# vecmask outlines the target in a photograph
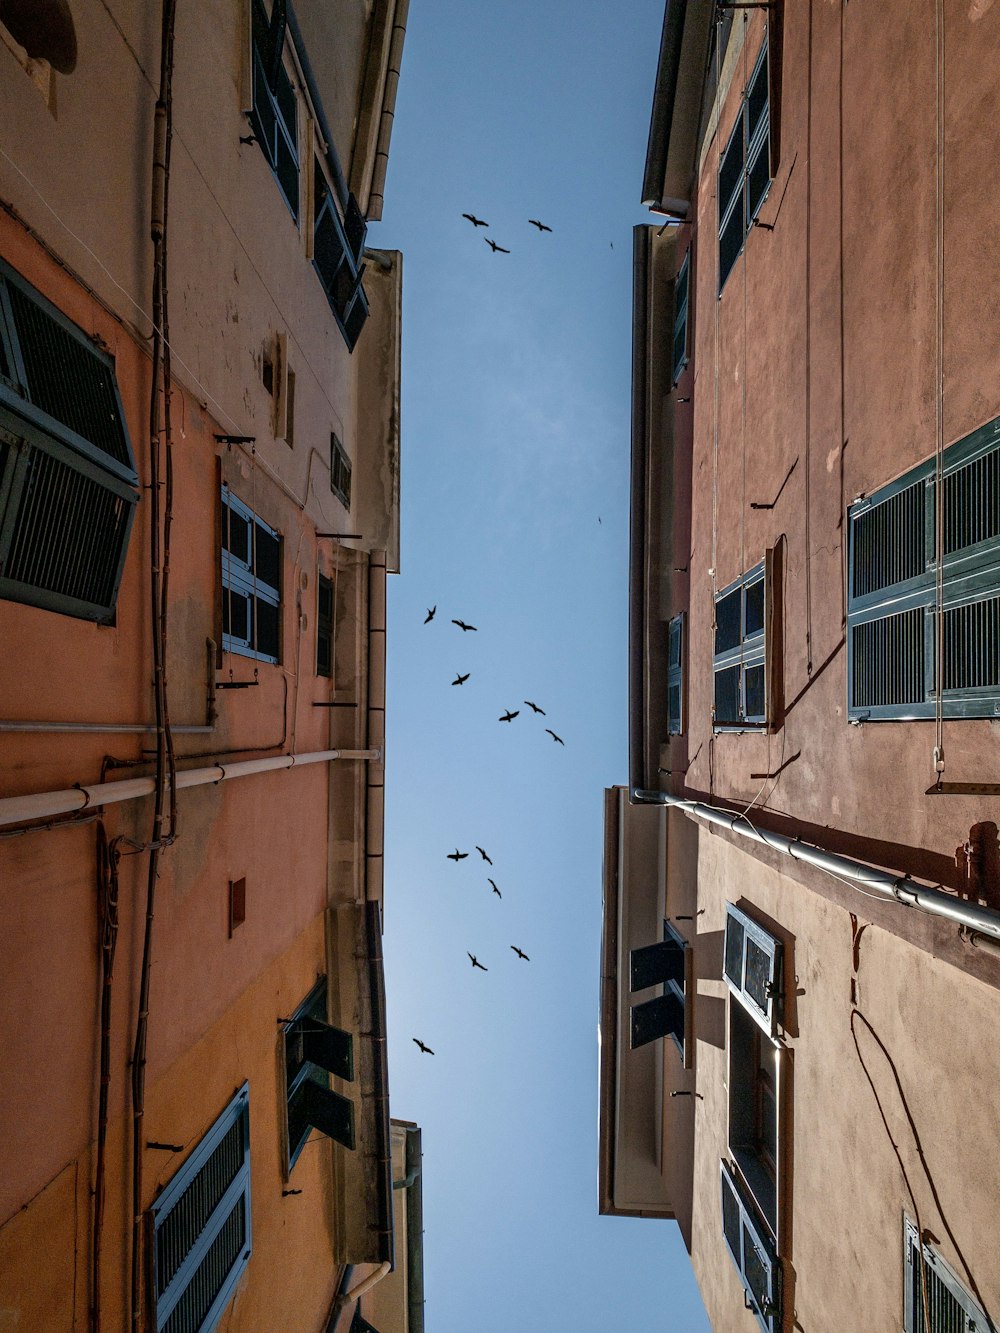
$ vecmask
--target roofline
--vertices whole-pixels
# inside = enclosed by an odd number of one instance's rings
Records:
[[[698,139],[711,42],[715,0],[666,0],[654,92],[642,190],[643,205],[682,219],[689,217],[696,171]]]

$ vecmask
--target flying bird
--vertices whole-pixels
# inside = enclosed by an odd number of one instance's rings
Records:
[[[495,882],[490,878],[488,878],[488,882],[492,887],[492,891],[497,897],[502,899],[502,895]]]
[[[480,854],[483,860],[492,866],[493,862],[484,849],[483,849],[477,845],[476,849]]]
[[[533,219],[529,219],[529,224],[534,226],[541,232],[551,232],[552,228],[537,220]]]
[[[415,1037],[411,1038],[422,1052],[433,1055],[436,1053],[431,1048]]]
[[[562,738],[549,728],[545,728],[546,732],[553,738],[554,742],[558,743],[561,745],[566,745]]]
[[[452,619],[451,623],[453,623],[465,632],[473,631],[477,633],[477,627],[466,623],[460,619]]]
[[[451,682],[452,686],[459,685],[463,685],[470,677],[471,673],[457,674],[456,679]]]
[[[473,224],[473,226],[477,228],[481,226],[485,227],[489,225],[488,222],[479,219],[470,213],[463,213],[462,216]]]
[[[524,700],[525,704],[532,709],[533,713],[537,714],[546,715],[544,710],[532,701]]]
[[[495,254],[497,252],[509,254],[510,250],[503,247],[498,244],[490,238],[484,236],[484,240],[490,245],[492,250]]]
[[[484,971],[488,971],[488,968],[481,964],[473,954],[468,953],[468,957],[470,958],[473,969],[477,968]]]
[[[512,713],[510,710],[506,710],[503,716],[502,716],[497,720],[501,722],[510,722],[519,715],[519,710],[514,710]]]
[[[529,956],[516,946],[510,945],[511,949],[516,953],[518,957],[526,961],[530,961]]]
[[[435,616],[437,608],[436,605],[433,607],[428,609],[427,614],[423,623],[426,624],[433,620]]]
[[[461,853],[457,848],[453,853],[447,854],[447,859],[451,859],[457,862],[468,857],[469,853]]]

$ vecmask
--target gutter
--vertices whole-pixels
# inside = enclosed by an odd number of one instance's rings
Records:
[[[365,796],[364,871],[364,894],[366,901],[377,903],[381,921],[384,879],[384,763],[386,684],[386,553],[380,551],[371,553],[368,566],[367,693],[365,732],[366,753],[374,760],[368,764]]]
[[[645,777],[643,764],[645,725],[643,676],[646,593],[645,562],[646,537],[646,441],[648,437],[647,347],[650,240],[649,228],[646,224],[633,227],[632,387],[630,485],[629,671],[628,676],[629,766],[632,787],[643,786]]]
[[[384,199],[384,190],[391,137],[408,13],[409,0],[397,0],[390,42],[378,133],[366,217],[371,221],[381,221]]]
[[[614,788],[604,792],[604,816],[605,820],[600,1004],[598,1033],[599,1047],[598,1205],[600,1215],[614,1214],[614,1167],[617,1130],[616,1117],[616,1094],[618,997],[617,993],[618,915],[618,863],[620,842],[618,793]]]
[[[136,779],[74,786],[67,789],[4,798],[0,798],[0,827],[62,814],[78,813],[94,807],[140,799],[155,793],[156,783],[154,776]],[[293,755],[279,755],[266,758],[178,771],[175,780],[177,790],[213,784],[266,772],[340,760],[381,760],[381,749],[330,750]]]
[[[375,1137],[374,1157],[377,1175],[377,1196],[374,1201],[377,1212],[378,1256],[388,1272],[394,1265],[391,1144],[389,1106],[385,993],[379,905],[373,901],[365,905],[365,918],[371,1034],[374,1057],[372,1075],[374,1087],[370,1097],[374,1103]]]
[[[956,897],[939,889],[924,885],[908,876],[899,876],[862,862],[824,850],[803,840],[756,828],[743,815],[660,791],[652,791],[633,786],[629,789],[632,803],[675,806],[696,818],[721,827],[813,866],[837,878],[926,913],[955,922],[968,930],[1000,941],[1000,912]]]

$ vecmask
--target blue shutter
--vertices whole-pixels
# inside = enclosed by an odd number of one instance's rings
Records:
[[[153,1276],[157,1333],[210,1333],[216,1326],[251,1253],[249,1087],[246,1083],[154,1203],[151,1210],[154,1231]]]
[[[782,1328],[781,1304],[782,1298],[781,1269],[772,1238],[756,1219],[752,1203],[744,1198],[736,1175],[724,1160],[720,1163],[721,1207],[724,1238],[743,1285],[750,1306],[763,1333],[779,1333]]]
[[[669,622],[668,631],[667,692],[668,734],[681,734],[684,729],[684,640],[685,616],[682,611]]]

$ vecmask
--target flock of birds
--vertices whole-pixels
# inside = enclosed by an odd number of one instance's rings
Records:
[[[504,247],[485,234],[484,239],[494,253],[511,254],[510,249]],[[463,213],[462,217],[470,222],[476,228],[482,227],[487,228],[490,224],[486,221],[477,217],[472,213]],[[536,227],[540,234],[546,232],[552,232],[552,228],[537,219],[528,219],[529,225]]]
[[[458,618],[452,618],[451,623],[459,628],[463,633],[478,632],[478,627]],[[469,857],[471,853],[457,848],[447,854],[447,858],[457,864]],[[520,709],[508,709],[499,717],[498,722],[510,723],[520,715]],[[533,715],[547,716],[545,710],[534,701],[525,699],[523,704],[531,710]],[[487,850],[476,844],[475,849],[485,864],[492,868],[494,863]],[[466,952],[473,970],[490,970],[471,952]],[[422,1053],[434,1056],[435,1051],[415,1035],[412,1039]],[[457,674],[451,685],[463,685],[471,678],[471,671]],[[530,962],[529,956],[517,945],[511,943],[510,948],[520,960]],[[428,608],[423,624],[427,625],[434,621],[437,613],[437,605]],[[493,894],[502,900],[502,893],[493,878],[486,876]],[[563,739],[547,726],[544,730],[560,745],[565,745]]]

